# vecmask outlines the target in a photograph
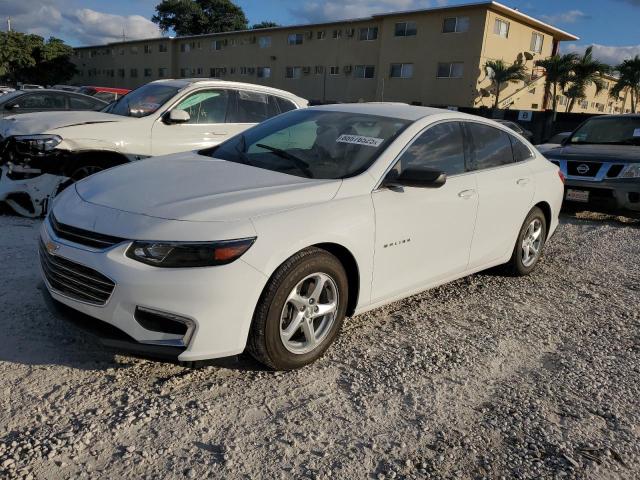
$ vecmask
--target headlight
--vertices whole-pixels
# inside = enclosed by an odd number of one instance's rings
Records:
[[[62,139],[60,136],[54,135],[25,135],[23,136],[17,136],[13,137],[16,143],[18,151],[22,154],[41,155],[54,149],[57,145],[61,143]]]
[[[242,239],[207,243],[187,242],[154,242],[134,241],[126,253],[127,257],[149,265],[167,268],[187,268],[215,266],[229,264],[239,258],[254,244],[256,237]]]
[[[630,164],[623,170],[620,176],[620,178],[639,178],[640,176],[640,164]]]

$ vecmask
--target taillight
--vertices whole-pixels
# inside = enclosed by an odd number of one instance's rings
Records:
[[[563,184],[565,183],[565,177],[561,170],[558,170],[558,175],[560,179]]]

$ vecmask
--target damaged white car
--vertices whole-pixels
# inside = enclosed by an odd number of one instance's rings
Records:
[[[5,201],[19,214],[32,217],[40,216],[46,213],[51,199],[69,184],[104,169],[147,157],[200,149],[216,145],[251,126],[281,113],[308,106],[307,101],[288,92],[258,85],[205,79],[183,79],[152,82],[130,93],[100,112],[48,112],[8,117],[0,121],[0,201]]]

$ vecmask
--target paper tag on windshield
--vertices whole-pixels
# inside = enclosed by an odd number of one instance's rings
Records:
[[[375,147],[379,147],[384,141],[384,139],[355,135],[344,134],[337,138],[336,143],[346,143],[351,144],[368,146]]]
[[[640,137],[640,128],[636,128],[633,133],[633,137]]]

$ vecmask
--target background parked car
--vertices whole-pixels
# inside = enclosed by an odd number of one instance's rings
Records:
[[[110,103],[116,100],[129,93],[132,90],[121,88],[104,87],[92,86],[84,86],[79,88],[79,93],[95,97]]]
[[[40,85],[30,84],[22,84],[19,89],[22,90],[33,90],[44,89],[44,87]]]
[[[499,119],[498,118],[497,122],[502,124],[506,126],[524,137],[529,141],[532,141],[533,137],[533,133],[530,131],[524,128],[515,122],[507,120]]]
[[[87,96],[70,92],[55,90],[46,90],[21,90],[9,93],[0,97],[0,118],[13,115],[37,112],[65,111],[74,110],[88,110],[97,111],[106,107],[108,103],[102,100]]]
[[[2,173],[0,180],[0,201],[5,200],[18,213],[28,216],[38,216],[46,212],[48,200],[67,185],[101,170],[147,157],[198,149],[214,146],[256,124],[281,113],[308,106],[308,101],[288,92],[258,85],[227,81],[183,79],[152,82],[128,94],[99,112],[56,112],[21,115],[11,120],[0,121],[0,162]],[[79,95],[63,91],[63,95]],[[96,101],[94,97],[81,96]]]
[[[571,135],[571,132],[564,132],[556,134],[552,137],[546,142],[542,144],[536,145],[537,150],[543,154],[546,152],[561,145],[563,141]]]
[[[566,178],[565,191],[565,204],[573,209],[607,212],[636,217],[640,216],[640,114],[632,115],[610,115],[594,117],[586,121],[571,134],[560,147],[548,151],[544,154],[548,159],[560,167]]]
[[[50,87],[50,89],[56,90],[60,90],[73,92],[77,92],[83,87],[81,87],[68,85],[55,85]],[[83,92],[78,92],[80,93],[85,93]]]
[[[7,86],[0,86],[0,96],[2,96],[8,93],[15,91],[15,89],[11,87]]]

